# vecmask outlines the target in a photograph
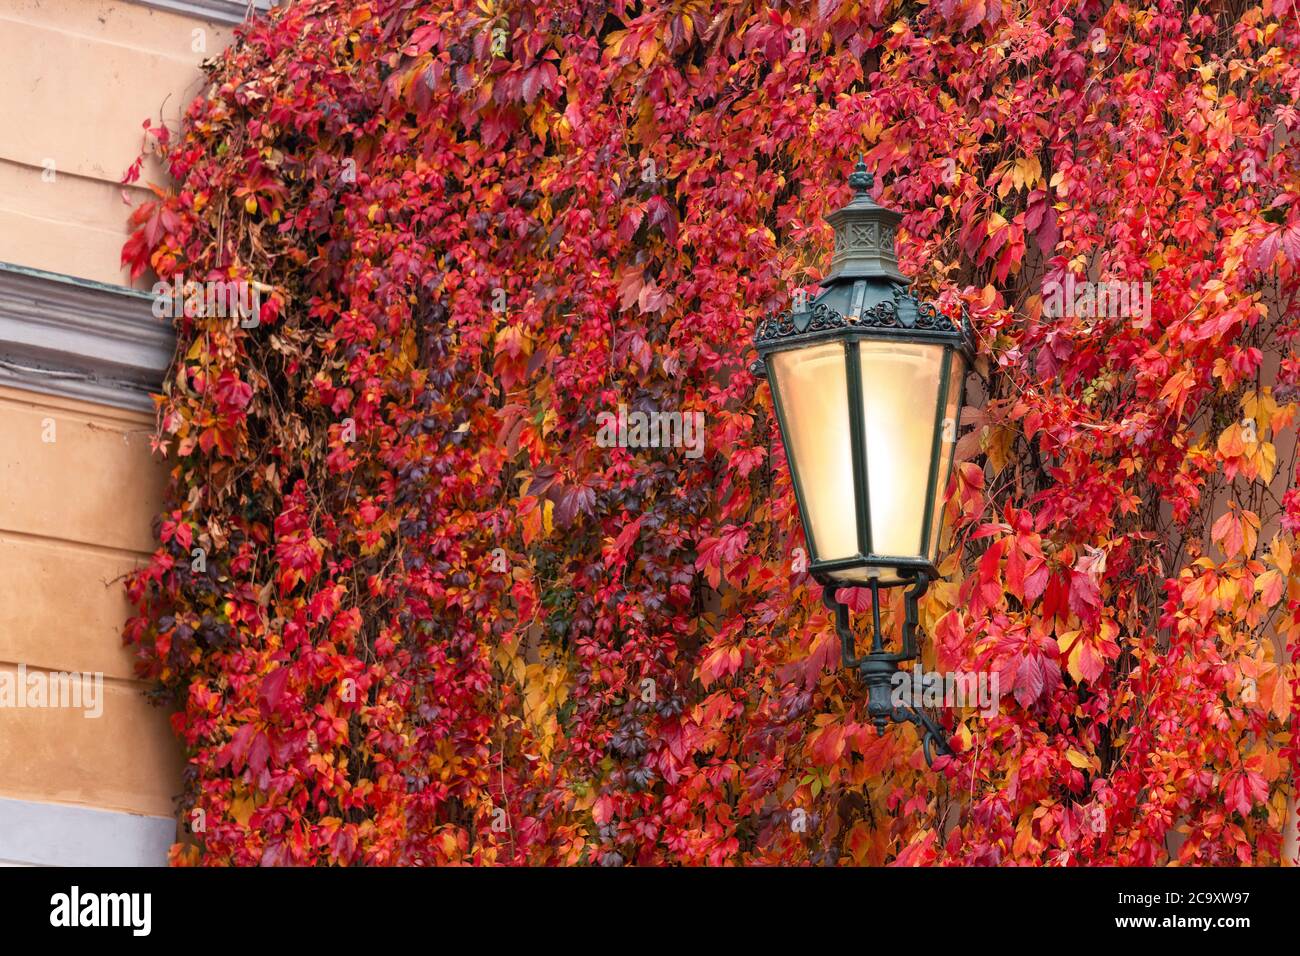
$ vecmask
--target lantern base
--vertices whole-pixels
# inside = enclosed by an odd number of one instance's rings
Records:
[[[857,669],[867,687],[868,695],[868,713],[878,732],[883,735],[889,722],[914,724],[921,734],[923,750],[927,765],[932,765],[934,753],[944,756],[953,756],[946,733],[928,714],[917,708],[893,704],[894,676],[899,670],[899,662],[896,655],[871,653],[859,659]]]
[[[874,582],[871,586],[873,601],[872,611],[874,628],[871,652],[859,657],[854,654],[854,637],[849,625],[848,607],[837,599],[838,586],[829,583],[823,589],[823,602],[835,613],[836,628],[841,640],[843,666],[858,672],[866,686],[868,716],[882,735],[890,722],[915,724],[921,734],[926,765],[932,765],[934,753],[944,756],[953,756],[946,733],[929,715],[919,708],[895,704],[893,698],[895,676],[899,671],[899,663],[917,658],[915,635],[918,616],[917,603],[929,585],[929,577],[921,572],[904,595],[905,609],[901,653],[889,653],[884,650],[879,608],[879,584]]]

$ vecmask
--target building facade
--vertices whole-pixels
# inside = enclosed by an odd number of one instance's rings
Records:
[[[165,174],[148,160],[138,182],[125,186],[121,179],[143,149],[145,120],[176,127],[186,106],[204,88],[200,64],[231,41],[234,25],[268,5],[261,0],[0,0],[0,130],[0,543],[0,863],[24,865],[160,865],[179,834],[174,798],[181,788],[182,756],[165,711],[149,704],[120,633],[130,612],[121,576],[145,563],[156,544],[151,524],[160,504],[166,468],[149,451],[155,420],[152,398],[174,354],[169,324],[154,317],[146,278],[134,288],[119,261],[130,211]],[[1284,856],[1300,862],[1293,799]]]

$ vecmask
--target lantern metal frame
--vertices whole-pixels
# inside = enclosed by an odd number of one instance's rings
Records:
[[[855,193],[849,204],[826,217],[835,232],[835,253],[820,292],[804,309],[781,311],[758,322],[753,342],[759,357],[752,368],[757,376],[768,378],[782,437],[790,435],[777,377],[767,373],[767,358],[779,352],[839,341],[844,346],[858,553],[850,557],[821,560],[794,455],[787,455],[800,515],[813,556],[808,572],[823,586],[823,601],[834,616],[844,667],[857,671],[868,688],[868,716],[882,733],[890,721],[914,723],[921,734],[927,764],[935,753],[952,755],[941,727],[923,710],[892,703],[892,685],[900,664],[917,658],[918,602],[939,573],[931,558],[932,522],[943,520],[934,503],[949,482],[956,452],[941,455],[943,420],[950,397],[953,361],[962,361],[967,372],[973,364],[973,336],[965,310],[956,320],[913,295],[896,262],[894,246],[901,214],[877,205],[869,196],[875,180],[860,160],[848,180]],[[913,342],[944,346],[939,376],[931,446],[918,557],[874,553],[871,524],[869,476],[862,403],[862,370],[857,343],[864,341]],[[866,586],[872,593],[872,639],[870,652],[857,656],[847,606],[837,597],[841,589]],[[885,646],[880,615],[880,590],[905,586],[900,650],[888,651]],[[860,581],[835,577],[837,572],[871,568],[876,575]],[[958,384],[957,409],[964,404],[965,379],[963,375]]]

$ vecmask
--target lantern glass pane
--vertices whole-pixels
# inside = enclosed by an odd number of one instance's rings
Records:
[[[928,503],[926,494],[932,461],[939,394],[940,372],[945,348],[941,345],[871,340],[858,342],[862,383],[863,422],[867,462],[872,554],[923,558],[923,525]]]
[[[839,341],[774,353],[766,360],[773,373],[782,416],[783,438],[790,456],[800,497],[809,525],[814,558],[825,561],[850,557],[858,553],[854,486],[850,436],[845,346]]]
[[[940,533],[944,510],[945,494],[951,474],[960,421],[962,393],[966,371],[964,359],[960,352],[953,350],[946,401],[943,419],[938,468],[932,511],[928,557],[933,562],[937,562]]]

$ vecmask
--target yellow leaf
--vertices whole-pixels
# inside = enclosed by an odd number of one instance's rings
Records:
[[[956,736],[962,741],[962,751],[969,750],[972,744],[973,736],[964,721],[959,727]]]
[[[652,65],[661,48],[658,39],[648,38],[642,41],[639,50],[639,60],[642,68],[648,70]]]
[[[253,800],[247,797],[238,797],[231,802],[230,807],[230,813],[233,818],[242,825],[247,825],[255,806]]]
[[[1223,431],[1220,435],[1217,443],[1218,451],[1223,457],[1228,459],[1240,457],[1245,452],[1245,445],[1242,426],[1234,423]]]
[[[1288,576],[1291,572],[1292,558],[1292,553],[1288,543],[1281,535],[1275,535],[1270,547],[1271,555],[1281,573]]]
[[[1073,679],[1077,682],[1082,682],[1083,678],[1079,663],[1082,646],[1081,633],[1080,629],[1059,634],[1056,640],[1061,653],[1065,658],[1067,669]]]
[[[1033,189],[1042,177],[1041,165],[1036,156],[1027,156],[1016,159],[1013,175],[1017,186],[1026,186]]]
[[[1067,760],[1075,767],[1082,770],[1091,768],[1091,761],[1086,755],[1075,749],[1069,749],[1066,753]]]
[[[535,137],[542,142],[546,141],[550,126],[549,111],[544,108],[539,108],[533,112],[530,121],[530,127]]]
[[[1253,463],[1257,469],[1260,480],[1266,484],[1270,483],[1275,469],[1277,456],[1275,446],[1269,442],[1263,442],[1259,447],[1253,459]]]
[[[543,501],[543,525],[545,534],[549,536],[553,530],[553,518],[554,504],[550,499]]]
[[[1254,422],[1259,432],[1270,428],[1273,418],[1277,413],[1279,408],[1272,396],[1271,390],[1266,388],[1261,392],[1253,392],[1243,400],[1242,405],[1244,416]]]
[[[1011,450],[1015,435],[1011,429],[998,425],[989,426],[982,444],[983,449],[986,453],[994,474],[1001,472],[1011,460]]]
[[[1281,573],[1275,569],[1269,569],[1255,579],[1255,592],[1264,596],[1264,602],[1266,606],[1271,607],[1275,605],[1281,597],[1285,581]]]

